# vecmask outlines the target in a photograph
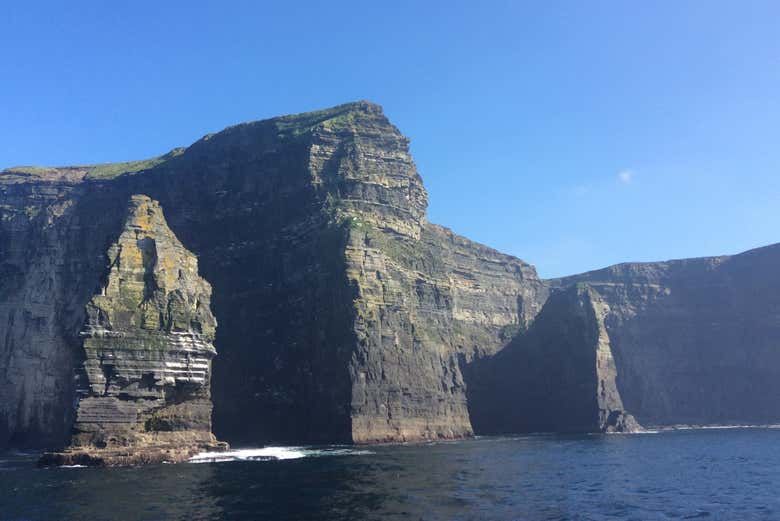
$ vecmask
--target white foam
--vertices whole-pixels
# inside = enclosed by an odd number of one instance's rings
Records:
[[[698,430],[723,430],[746,429],[775,429],[780,428],[780,424],[724,424],[702,425],[694,425],[679,424],[675,425],[657,427],[661,431],[675,431]]]
[[[281,460],[290,460],[311,457],[355,455],[373,454],[369,451],[344,448],[331,448],[319,449],[300,447],[275,447],[270,447],[244,449],[222,452],[206,452],[197,454],[188,460],[193,463],[204,463],[238,461],[258,461]]]

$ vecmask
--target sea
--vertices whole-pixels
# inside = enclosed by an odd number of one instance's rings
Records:
[[[77,520],[99,521],[172,520],[672,520],[684,519],[733,520],[780,520],[780,428],[741,428],[673,431],[626,435],[487,437],[451,442],[361,447],[327,446],[243,448],[220,454],[201,454],[188,463],[122,468],[35,468],[37,454],[19,452],[0,455],[0,521]]]

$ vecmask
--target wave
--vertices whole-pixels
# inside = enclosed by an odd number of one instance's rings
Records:
[[[722,430],[745,429],[776,429],[780,428],[780,424],[714,424],[702,425],[676,424],[675,425],[661,426],[656,427],[656,429],[663,432],[674,431],[701,430]]]
[[[289,447],[272,446],[270,447],[241,449],[223,452],[206,452],[197,454],[188,460],[192,463],[205,463],[239,461],[267,461],[290,460],[311,457],[341,456],[374,454],[368,450],[345,448],[323,448]]]

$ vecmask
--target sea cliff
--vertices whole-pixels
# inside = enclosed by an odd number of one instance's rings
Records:
[[[297,442],[371,443],[463,438],[476,433],[554,431],[633,431],[644,425],[780,422],[777,352],[780,336],[776,246],[738,256],[618,267],[552,281],[541,280],[532,265],[460,236],[426,219],[428,196],[409,151],[409,142],[376,104],[358,101],[325,110],[236,125],[148,161],[54,168],[13,167],[0,174],[0,446],[60,449],[56,454],[147,446],[164,451],[168,441],[185,440],[178,460],[192,448],[231,443]]]

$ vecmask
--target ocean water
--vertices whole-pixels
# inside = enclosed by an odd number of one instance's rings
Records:
[[[113,469],[75,468],[35,469],[35,455],[15,453],[0,456],[0,520],[237,520],[491,520],[722,519],[727,520],[780,519],[780,429],[732,429],[728,430],[695,430],[633,435],[559,436],[545,435],[508,438],[489,438],[428,444],[364,447],[268,447],[237,450],[227,454],[204,454],[185,464]]]

